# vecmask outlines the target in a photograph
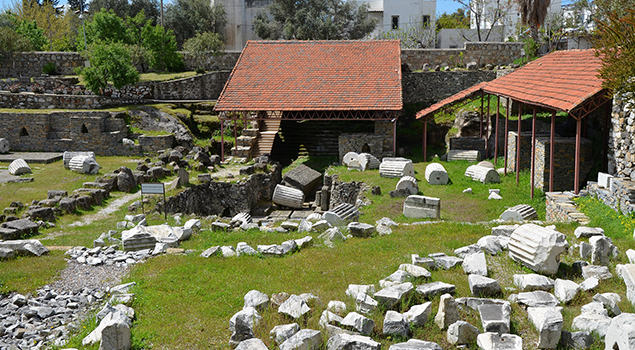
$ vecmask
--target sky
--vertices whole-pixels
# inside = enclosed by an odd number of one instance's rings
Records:
[[[459,8],[463,6],[456,1],[450,0],[437,0],[437,14],[439,15],[445,12],[446,13],[450,14],[454,12]],[[0,0],[0,9],[5,9],[12,5],[11,4],[13,0]],[[570,4],[574,0],[561,0],[562,4]],[[61,0],[59,4],[65,4],[66,2],[65,0]]]

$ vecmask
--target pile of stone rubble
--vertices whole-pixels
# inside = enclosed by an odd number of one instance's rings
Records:
[[[571,331],[563,329],[564,322],[561,305],[572,301],[579,292],[594,290],[603,280],[612,278],[607,266],[620,253],[600,228],[579,227],[575,233],[576,237],[590,240],[570,248],[565,236],[552,226],[544,227],[533,224],[493,226],[492,234],[481,238],[477,243],[456,249],[455,256],[438,253],[423,257],[413,254],[410,262],[401,264],[395,272],[378,282],[380,290],[376,290],[376,285],[349,285],[345,293],[355,300],[354,311],[349,312],[346,303],[335,300],[329,301],[325,309],[319,298],[311,294],[291,295],[280,293],[270,296],[255,290],[246,293],[244,308],[231,318],[229,325],[231,333],[230,344],[238,349],[268,349],[263,341],[255,337],[255,329],[262,320],[261,312],[273,308],[280,314],[297,322],[274,326],[269,335],[281,349],[380,349],[382,344],[371,338],[376,322],[374,309],[387,310],[383,315],[383,335],[410,340],[390,346],[392,350],[415,349],[442,349],[437,343],[412,338],[411,328],[426,326],[432,312],[432,303],[428,301],[421,304],[411,305],[408,301],[440,297],[439,307],[434,320],[436,327],[447,332],[447,342],[458,346],[476,343],[482,350],[523,349],[523,338],[512,333],[511,320],[512,304],[517,304],[538,332],[538,342],[529,346],[540,349],[570,348],[587,349],[595,343],[592,334],[604,339],[607,349],[628,349],[635,340],[635,314],[621,313],[618,304],[622,297],[615,293],[596,293],[591,303],[582,306],[580,315],[574,318]],[[518,291],[505,300],[497,298],[502,295],[501,286],[497,280],[488,277],[487,255],[498,255],[507,250],[510,258],[536,272],[513,275],[513,286],[504,286]],[[439,281],[429,281],[432,269],[454,269],[460,265],[467,276],[471,294],[455,299],[456,289],[454,285]],[[558,270],[560,254],[577,254],[578,248],[582,258],[591,261],[580,260],[573,264],[574,272],[585,278],[581,285],[566,279],[552,279],[546,276],[555,274]],[[626,253],[632,264],[618,265],[617,270],[627,285],[627,297],[633,304],[635,296],[635,249]],[[302,317],[323,309],[319,323],[321,329],[300,329]],[[479,316],[483,331],[461,319],[461,313],[474,313]],[[419,298],[410,298],[417,293]]]
[[[130,340],[129,331],[130,321],[134,316],[134,311],[123,304],[129,304],[133,296],[128,289],[134,284],[130,283],[102,290],[90,290],[86,289],[76,292],[54,290],[46,286],[36,292],[36,296],[25,295],[14,293],[0,300],[0,349],[43,349],[53,346],[61,347],[67,343],[69,336],[78,331],[89,312],[104,304],[103,308],[97,315],[97,321],[101,321],[99,327],[84,340],[84,345],[93,344],[103,341],[109,344],[102,344],[101,349],[120,349],[129,348]],[[114,347],[112,339],[124,339],[119,335],[122,329],[121,325],[115,326],[117,332],[113,332],[113,319],[119,320],[124,318],[119,313],[126,315],[128,328],[128,347]]]

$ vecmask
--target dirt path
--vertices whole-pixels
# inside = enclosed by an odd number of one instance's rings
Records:
[[[104,219],[109,215],[113,213],[119,209],[124,205],[129,202],[135,199],[140,197],[140,193],[131,193],[123,196],[114,200],[107,206],[103,208],[96,213],[82,216],[82,220],[71,223],[69,226],[73,227],[82,226],[92,223],[92,222]]]

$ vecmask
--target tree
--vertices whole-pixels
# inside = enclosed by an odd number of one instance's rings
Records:
[[[377,20],[369,16],[367,3],[358,7],[354,1],[334,0],[321,1],[317,0],[274,0],[268,8],[271,18],[263,10],[253,19],[254,31],[260,38],[267,39],[330,40],[362,39],[372,32],[376,28]]]
[[[197,34],[206,32],[217,33],[223,36],[227,21],[227,17],[225,9],[222,4],[211,5],[209,0],[175,0],[173,3],[166,5],[164,17],[166,27],[173,31],[180,48],[186,40],[193,37]]]
[[[390,39],[399,39],[402,48],[413,49],[421,49],[434,47],[436,40],[436,33],[435,26],[428,23],[416,22],[411,16],[409,25],[406,25],[394,30],[383,31],[378,34],[376,38],[381,40]]]
[[[551,1],[552,0],[516,0],[518,4],[521,16],[521,23],[524,25],[529,25],[530,29],[530,36],[536,43],[540,44],[540,39],[538,33],[538,29],[544,24]]]
[[[207,33],[198,34],[194,37],[189,39],[184,43],[183,47],[193,58],[197,72],[204,71],[205,61],[210,54],[213,56],[218,56],[224,52],[224,44],[221,37],[218,33],[213,33],[205,32]]]
[[[128,33],[124,19],[120,17],[111,9],[107,10],[103,7],[100,11],[95,13],[91,21],[86,24],[87,43],[89,44],[96,42],[129,43]]]
[[[133,62],[141,66],[144,71],[147,65],[160,71],[166,70],[175,71],[182,69],[182,60],[177,51],[176,40],[171,30],[167,31],[159,25],[153,25],[151,20],[146,18],[144,10],[139,11],[135,17],[128,17],[124,20],[115,14],[113,10],[102,9],[94,15],[93,19],[87,26],[87,43],[119,43],[127,46]]]
[[[505,19],[510,12],[513,6],[512,0],[454,0],[463,6],[464,12],[468,14],[472,28],[476,29],[477,39],[479,41],[487,41],[494,28],[497,26],[504,25]]]
[[[5,25],[0,22],[1,26],[0,27],[0,60],[11,57],[16,53],[24,52],[32,50],[32,46],[31,42],[28,38],[17,32],[11,27],[9,25]]]
[[[115,88],[119,89],[128,84],[134,84],[139,81],[139,73],[132,64],[129,52],[123,44],[119,43],[95,43],[90,46],[89,50],[83,53],[84,57],[90,62],[90,66],[81,70],[81,74],[86,83],[87,88],[96,93],[100,93],[107,87],[108,82],[112,82]]]
[[[602,20],[598,21],[597,34],[594,44],[597,50],[598,55],[602,61],[602,66],[599,71],[599,75],[603,80],[603,86],[613,92],[626,92],[635,93],[635,10],[631,9],[607,13]]]
[[[470,18],[468,13],[462,8],[458,8],[454,13],[450,14],[444,13],[436,19],[436,26],[437,30],[444,29],[470,29]]]
[[[90,10],[93,12],[97,12],[103,9],[108,10],[113,10],[116,15],[121,18],[131,17],[135,17],[139,12],[143,10],[147,18],[152,20],[153,23],[156,23],[160,13],[157,1],[155,0],[131,0],[131,3],[127,0],[90,0]]]

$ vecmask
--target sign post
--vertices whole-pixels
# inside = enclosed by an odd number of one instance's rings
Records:
[[[164,200],[163,208],[166,221],[167,219],[166,200],[165,193],[165,187],[163,183],[142,183],[141,187],[142,210],[145,215],[143,196],[143,194],[163,194],[163,202]]]

